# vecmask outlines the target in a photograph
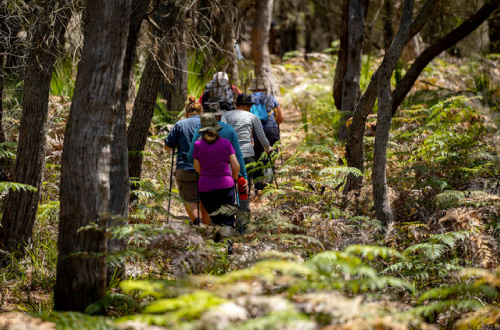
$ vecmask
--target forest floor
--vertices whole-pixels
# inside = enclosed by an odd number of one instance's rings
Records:
[[[370,185],[374,116],[367,125],[365,141],[367,168],[361,193],[344,196],[340,188],[347,174],[356,172],[344,166],[344,146],[334,138],[338,114],[334,109],[331,93],[334,62],[325,54],[311,54],[308,61],[295,57],[274,67],[281,90],[280,101],[285,109],[285,122],[281,127],[283,157],[278,157],[277,186],[272,185],[251,202],[252,220],[245,235],[234,237],[234,254],[228,255],[224,242],[218,242],[216,228],[189,226],[182,204],[172,197],[170,222],[166,224],[171,155],[163,149],[162,135],[150,137],[145,158],[143,183],[131,208],[131,226],[121,233],[130,240],[127,253],[116,257],[127,261],[127,277],[134,280],[111,285],[107,300],[91,305],[87,314],[107,314],[107,318],[80,314],[50,313],[52,301],[51,294],[55,276],[57,217],[57,167],[60,160],[61,120],[53,120],[50,132],[49,156],[43,203],[40,207],[34,243],[27,258],[18,261],[2,275],[0,312],[10,311],[38,313],[61,328],[92,329],[98,324],[101,329],[158,329],[144,324],[184,329],[429,329],[457,327],[463,329],[495,323],[499,314],[500,260],[500,150],[497,115],[500,108],[500,74],[498,57],[478,62],[441,57],[428,67],[394,120],[388,155],[388,181],[396,222],[385,228],[375,219]],[[63,118],[68,105],[64,98],[53,98],[53,118]],[[365,86],[376,65],[365,59],[361,85]],[[8,318],[16,318],[18,314],[0,315],[0,330]]]

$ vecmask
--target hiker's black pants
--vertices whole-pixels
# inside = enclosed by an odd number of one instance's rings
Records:
[[[211,220],[213,224],[218,225],[224,225],[234,227],[235,218],[235,214],[229,215],[212,215],[212,213],[217,212],[222,205],[235,205],[235,195],[234,186],[230,188],[214,190],[206,192],[199,192],[201,201],[203,205],[206,209],[210,215]]]
[[[265,127],[264,132],[271,146],[280,140],[280,133],[279,128],[275,126]],[[258,139],[254,135],[254,146],[255,160],[259,160],[264,152],[264,148]],[[253,179],[263,177],[263,170],[257,170],[254,172]],[[261,182],[255,181],[255,190],[262,190],[265,185]]]

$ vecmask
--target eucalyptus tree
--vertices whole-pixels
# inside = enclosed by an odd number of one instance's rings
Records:
[[[60,219],[58,239],[58,256],[54,297],[54,309],[60,310],[84,311],[89,304],[104,297],[106,285],[106,267],[105,263],[106,239],[103,229],[109,217],[110,203],[110,176],[111,150],[115,120],[121,99],[122,77],[131,10],[131,0],[87,0],[84,27],[84,42],[76,80],[75,88],[66,130],[61,169],[60,200]]]
[[[0,247],[8,251],[22,253],[32,236],[40,193],[42,178],[45,162],[45,151],[50,83],[55,62],[63,44],[65,30],[72,13],[72,0],[47,0],[38,16],[30,43],[31,47],[28,58],[27,66],[24,76],[24,83],[22,109],[23,110],[19,134],[18,148],[15,167],[14,182],[31,185],[38,191],[10,191],[7,197],[6,207],[2,217],[2,224],[0,228]]]

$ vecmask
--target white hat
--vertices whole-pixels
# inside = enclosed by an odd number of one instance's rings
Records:
[[[228,81],[228,75],[224,72],[221,71],[216,73],[213,76],[213,80],[217,81],[221,81],[223,80]]]

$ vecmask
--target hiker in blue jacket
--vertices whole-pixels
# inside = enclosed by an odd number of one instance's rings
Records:
[[[211,222],[208,214],[201,204],[198,195],[197,185],[198,177],[192,163],[188,161],[187,155],[190,147],[193,136],[200,126],[200,119],[199,115],[203,112],[201,105],[197,103],[194,97],[190,95],[189,102],[185,108],[186,118],[179,121],[174,125],[169,134],[165,140],[165,145],[167,149],[177,149],[177,156],[175,176],[176,182],[179,190],[179,194],[183,201],[187,213],[192,223],[196,225],[200,218],[203,218],[205,224]]]

